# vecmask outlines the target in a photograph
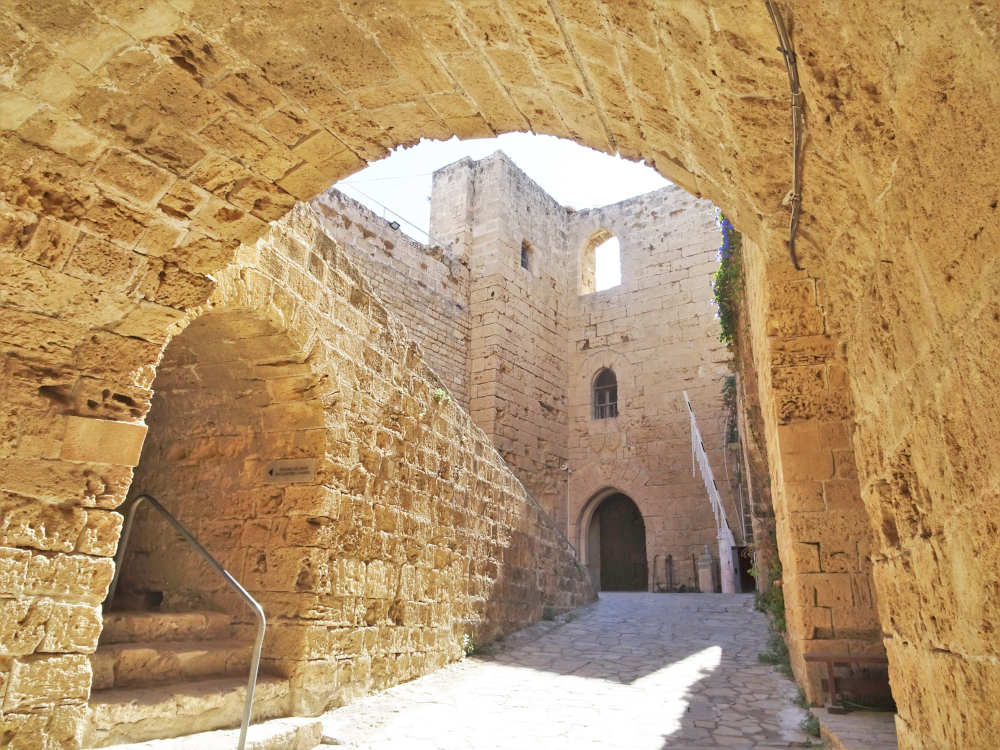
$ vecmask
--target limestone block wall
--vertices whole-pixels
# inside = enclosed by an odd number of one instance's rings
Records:
[[[271,591],[295,592],[308,582],[274,563],[277,556],[306,541],[331,546],[338,533],[331,526],[340,509],[333,500],[318,506],[312,482],[287,486],[267,474],[274,461],[298,460],[314,463],[327,453],[327,431],[324,426],[323,380],[315,374],[305,356],[285,332],[247,310],[219,308],[199,316],[167,346],[153,382],[153,403],[146,420],[149,429],[130,494],[149,493],[181,520],[229,571],[260,595],[266,612],[285,603],[272,597]],[[254,618],[224,581],[204,564],[201,558],[155,511],[142,509],[137,516],[112,607],[173,610],[216,609],[234,613],[250,624]]]
[[[355,258],[376,294],[405,324],[412,339],[420,344],[423,356],[461,405],[468,408],[469,272],[467,262],[436,246],[424,245],[391,228],[387,221],[342,193],[331,189],[316,197],[311,204],[321,219],[326,234],[337,241]]]
[[[719,326],[712,303],[711,278],[718,265],[716,254],[721,241],[712,204],[670,187],[603,208],[571,213],[567,225],[567,245],[573,258],[567,275],[578,284],[583,264],[592,263],[592,237],[610,234],[620,239],[622,284],[604,291],[570,295],[569,336],[569,504],[570,536],[586,561],[590,557],[587,540],[592,513],[610,490],[623,491],[636,502],[644,517],[650,586],[667,584],[665,556],[673,560],[673,584],[696,585],[692,556],[701,554],[706,544],[717,557],[716,525],[700,474],[692,477],[689,417],[681,392],[688,390],[736,540],[742,539],[740,517],[729,487],[723,452],[726,437],[722,387],[731,355],[719,340]],[[592,383],[603,367],[613,368],[618,379],[619,417],[610,419],[592,418]]]
[[[789,89],[770,19],[762,4],[541,2],[357,4],[81,3],[6,3],[0,12],[4,80],[0,85],[0,282],[5,316],[3,438],[10,460],[1,481],[6,504],[46,516],[45,529],[22,514],[5,513],[4,547],[66,554],[106,567],[115,506],[127,485],[156,356],[172,323],[211,295],[214,275],[298,199],[306,200],[392,148],[425,137],[480,137],[519,129],[553,134],[646,161],[693,194],[713,199],[776,267],[788,268]],[[988,2],[820,3],[791,0],[781,5],[792,30],[810,132],[801,166],[805,192],[797,246],[799,262],[824,285],[822,303],[831,332],[847,347],[846,371],[855,411],[855,453],[864,504],[876,531],[875,581],[900,712],[898,723],[903,748],[1000,746],[994,715],[999,689],[994,511],[1000,427],[991,415],[1000,391],[995,376],[1000,268],[996,253],[1000,144],[987,126],[1000,118],[997,12]],[[30,701],[11,697],[58,665],[83,664],[73,656],[13,657],[6,705],[14,715],[44,705],[31,721],[63,739],[79,684],[72,669]]]
[[[872,576],[873,535],[861,496],[852,441],[854,408],[846,383],[844,359],[829,328],[822,302],[825,289],[821,281],[780,264],[765,269],[761,250],[745,239],[744,250],[750,341],[765,419],[767,451],[771,466],[771,490],[781,562],[789,645],[795,674],[810,700],[820,704],[825,698],[819,682],[826,677],[826,665],[805,663],[803,656],[810,653],[880,657],[885,655]],[[766,289],[760,282],[765,273],[772,282]]]
[[[244,266],[220,282],[223,291],[258,314],[308,324],[287,333],[298,346],[290,350],[287,337],[238,324],[235,330],[184,331],[174,343],[188,345],[173,355],[169,344],[165,364],[178,363],[184,374],[164,371],[163,395],[168,407],[164,414],[154,406],[150,419],[150,446],[137,477],[149,477],[166,498],[179,478],[189,476],[192,462],[202,481],[196,487],[179,480],[181,517],[196,517],[209,542],[228,549],[252,592],[258,593],[273,619],[264,663],[291,678],[296,712],[313,713],[374,688],[382,688],[441,666],[458,655],[462,633],[470,633],[481,643],[541,618],[542,607],[570,608],[593,598],[585,575],[548,517],[529,498],[469,415],[456,402],[438,401],[433,395],[440,383],[397,321],[373,295],[340,243],[330,242],[313,213],[302,205],[246,257]],[[212,405],[188,398],[191,383],[214,384],[209,378],[190,377],[190,369],[240,369],[258,385],[235,385],[258,442],[248,444],[240,437],[240,410],[224,429],[237,432],[235,441],[212,440],[212,453],[199,455],[188,439],[191,417],[203,424],[213,425]],[[269,481],[265,471],[270,459],[316,458],[315,479],[288,485]],[[205,594],[183,575],[154,580],[167,588],[166,604],[189,604]],[[150,566],[160,573],[177,558],[139,540],[147,559],[126,579],[133,584]],[[253,278],[273,289],[268,297],[242,279]],[[212,507],[203,501],[216,488],[225,500]],[[172,416],[168,405],[182,399],[185,413]],[[206,340],[206,334],[220,334],[227,347]],[[233,403],[224,393],[206,400]]]
[[[690,429],[681,391],[688,389],[694,403],[737,538],[742,536],[739,511],[732,501],[723,451],[725,428],[721,390],[729,355],[719,339],[710,295],[719,237],[712,205],[672,188],[603,208],[577,212],[560,206],[502,153],[477,161],[463,159],[436,172],[431,197],[433,234],[450,242],[442,263],[428,264],[429,249],[411,242],[411,251],[384,253],[385,243],[396,243],[396,232],[366,209],[331,191],[312,202],[326,226],[365,262],[359,266],[380,296],[400,301],[393,309],[426,346],[440,351],[441,333],[470,325],[469,354],[452,348],[440,368],[449,373],[465,366],[473,388],[472,412],[518,475],[567,532],[587,560],[586,525],[602,494],[617,488],[635,497],[647,526],[650,584],[666,584],[666,557],[673,559],[673,584],[695,585],[692,559],[708,545],[717,556],[716,528],[701,478],[690,473]],[[579,280],[582,266],[593,261],[594,240],[614,233],[622,240],[623,286],[599,293],[582,294]],[[623,416],[607,421],[591,419],[590,386],[600,360],[618,372]],[[454,257],[468,274],[468,317],[456,298],[461,286],[446,285],[450,292],[432,293]],[[414,290],[413,281],[432,277],[437,281]],[[529,268],[521,267],[524,248]]]
[[[472,167],[474,160],[466,157],[454,163],[436,170],[432,177],[432,188],[430,212],[429,235],[447,248],[449,252],[467,263],[473,235],[475,218],[474,204],[476,171]]]
[[[473,382],[473,413],[515,471],[570,535],[584,559],[588,558],[584,530],[601,492],[617,487],[635,496],[647,526],[650,584],[666,584],[666,556],[672,556],[674,584],[695,585],[692,560],[707,544],[717,556],[715,525],[701,479],[690,474],[690,429],[681,391],[687,389],[693,398],[736,536],[742,535],[739,511],[732,502],[722,450],[725,437],[721,384],[729,354],[719,341],[710,298],[719,237],[712,205],[673,188],[599,209],[576,212],[559,205],[501,153],[477,162],[466,158],[435,173],[431,198],[433,235],[448,238],[448,251],[399,240],[399,234],[374,213],[332,190],[312,201],[326,231],[341,241],[380,298],[393,301],[392,307],[452,387],[465,374]],[[582,265],[593,264],[593,240],[614,234],[621,238],[624,285],[596,294],[581,294],[579,279]],[[624,402],[620,418],[603,422],[591,419],[590,384],[600,360],[616,369]],[[471,328],[467,351],[460,336]],[[520,265],[525,242],[528,268]]]
[[[470,632],[479,643],[537,620],[545,607],[571,608],[594,598],[588,577],[547,515],[531,501],[483,433],[456,402],[439,402],[432,395],[442,382],[422,361],[419,349],[376,297],[341,246],[325,235],[311,209],[301,204],[256,245],[242,248],[237,262],[217,275],[210,300],[190,313],[193,322],[168,343],[158,372],[161,339],[99,363],[110,378],[143,372],[143,406],[106,395],[110,409],[135,408],[141,420],[155,387],[149,437],[132,488],[156,493],[263,600],[271,621],[264,656],[266,666],[290,677],[295,711],[308,714],[435,668],[459,655],[459,636]],[[94,651],[100,630],[100,605],[109,581],[121,517],[112,510],[123,500],[146,426],[60,413],[73,407],[72,389],[34,383],[58,408],[52,416],[66,432],[54,447],[63,462],[8,458],[3,515],[5,636],[3,730],[14,746],[77,745],[91,674],[87,653]],[[127,599],[161,591],[164,607],[234,604],[151,518],[138,528],[122,586]],[[314,478],[286,485],[269,481],[265,470],[274,459],[314,458]],[[58,505],[54,493],[80,491],[80,507]],[[6,367],[19,359],[17,348],[5,349]]]
[[[435,174],[434,202],[445,200],[445,206],[435,209],[432,231],[438,236],[456,238],[451,251],[468,259],[470,271],[470,341],[468,365],[470,374],[470,412],[529,490],[564,529],[566,522],[566,399],[566,323],[567,287],[564,224],[568,212],[500,152],[477,162],[462,160]],[[529,268],[521,267],[522,243],[528,243]]]

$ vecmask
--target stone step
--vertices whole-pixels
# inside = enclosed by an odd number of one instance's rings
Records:
[[[251,725],[248,731],[245,750],[312,750],[320,744],[323,733],[322,723],[315,719],[299,718],[282,718]],[[238,745],[239,729],[204,732],[173,738],[109,746],[110,750],[232,750]]]
[[[181,612],[169,612],[134,610],[116,610],[103,612],[103,627],[100,643],[104,644],[133,642],[211,640],[231,637],[231,616],[226,613],[208,610]]]
[[[88,726],[84,740],[84,747],[103,747],[116,744],[141,742],[154,739],[173,738],[188,734],[238,727],[241,721],[246,692],[246,676],[158,685],[140,688],[116,688],[92,691],[88,707]],[[255,690],[253,720],[257,721],[290,715],[290,694],[287,679],[271,676],[261,676]]]
[[[236,676],[248,674],[253,644],[244,641],[230,640],[212,641],[166,641],[102,644],[90,658],[93,671],[92,689],[102,689],[199,679],[215,676]]]

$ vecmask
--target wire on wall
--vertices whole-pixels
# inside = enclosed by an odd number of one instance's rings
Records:
[[[800,165],[802,149],[803,113],[803,99],[799,82],[796,56],[785,24],[780,12],[772,0],[765,0],[765,4],[776,30],[780,45],[779,49],[785,60],[790,85],[793,140],[793,182],[790,200],[791,206],[788,246],[791,259],[796,270],[802,270],[797,258],[795,247],[795,240],[800,217],[801,203]]]
[[[424,230],[420,226],[404,217],[375,198],[354,185],[350,183],[346,182],[344,184],[382,208],[384,212],[396,217],[399,221],[409,226],[427,238],[426,244],[431,245],[436,245],[440,247],[446,246],[430,235],[428,231]]]

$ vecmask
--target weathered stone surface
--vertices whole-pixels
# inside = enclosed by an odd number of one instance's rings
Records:
[[[5,711],[0,720],[0,730],[9,746],[29,750],[53,750],[65,748],[76,750],[82,746],[84,706],[55,706],[42,713],[17,713]]]
[[[322,724],[315,719],[283,718],[255,723],[248,730],[245,746],[247,750],[312,750],[321,744],[323,735]],[[119,750],[229,750],[239,742],[239,730],[214,730],[175,738],[114,745]]]
[[[74,514],[74,519],[79,517],[79,508],[67,507],[56,510],[56,503],[65,504],[75,503],[81,506],[114,507],[119,503],[131,479],[131,467],[91,462],[86,463],[73,461],[16,458],[5,461],[6,472],[0,483],[2,494],[0,501],[11,508],[32,506],[32,510],[52,516],[59,512]],[[57,543],[70,544],[68,538]]]
[[[131,4],[15,3],[3,8],[2,181],[0,283],[3,306],[108,332],[135,308],[131,282],[63,273],[79,230],[129,252],[166,215],[155,206],[157,176],[185,178],[226,194],[254,184],[266,221],[283,212],[275,196],[307,197],[393,147],[426,135],[475,137],[518,128],[552,132],[607,151],[644,158],[682,186],[723,206],[771,266],[751,284],[759,289],[785,280],[787,215],[781,205],[790,185],[787,82],[765,7],[640,4],[597,10],[584,3],[524,1],[500,12],[421,2],[385,9],[243,4],[239,9],[206,2],[165,9]],[[1000,262],[996,259],[998,146],[984,124],[998,120],[996,13],[984,3],[828,4],[794,1],[783,6],[793,32],[810,132],[801,167],[805,190],[797,251],[822,307],[826,332],[844,344],[823,382],[845,381],[854,409],[820,394],[780,394],[780,403],[819,409],[858,426],[854,437],[863,501],[878,535],[875,549],[913,589],[943,602],[940,619],[956,624],[968,610],[995,615],[994,582],[975,571],[966,584],[968,549],[987,559],[997,547],[991,523],[1000,428],[992,414],[998,391],[995,370]],[[946,679],[931,680],[920,692],[902,690],[930,672],[942,647],[954,655],[946,673],[957,677],[996,657],[995,639],[983,636],[944,645],[919,627],[920,612],[879,583],[881,621],[889,637],[919,653],[894,665],[902,715],[906,747],[1000,742],[980,708],[992,704],[985,685],[979,701],[957,701]],[[201,305],[215,289],[205,272],[152,262],[135,291],[165,306]],[[63,387],[89,359],[109,381],[140,387],[151,379],[162,333],[140,366],[116,370],[113,354],[32,364],[39,385]],[[170,218],[180,232],[212,227],[221,243],[247,237],[247,225],[211,216]],[[816,330],[816,311],[783,308],[775,332]],[[37,409],[27,413],[5,398],[4,417],[44,424],[50,399],[36,392]],[[348,149],[308,149],[308,160],[294,149],[322,128]],[[54,436],[32,427],[28,431],[31,456],[55,457]],[[958,571],[938,578],[903,563],[915,556]],[[130,360],[129,339],[97,346]],[[27,258],[20,256],[37,227],[51,222]],[[133,176],[118,173],[114,159],[141,167]],[[962,528],[961,518],[983,519],[978,526]],[[250,297],[272,283],[262,275]],[[329,19],[321,30],[312,20],[318,12]],[[233,166],[218,181],[220,161]],[[39,533],[22,537],[31,548]],[[77,502],[75,492],[55,502]]]
[[[102,671],[111,677],[105,678],[99,687],[106,689],[114,687],[149,686],[158,683],[177,683],[220,675],[242,676],[248,673],[250,667],[252,642],[218,639],[194,642],[158,643],[127,643],[103,645],[92,658],[96,675],[97,669],[96,662],[101,662]],[[205,634],[199,631],[198,638],[204,638]]]
[[[3,704],[4,713],[19,713],[62,705],[70,706],[79,705],[89,694],[91,679],[91,670],[87,656],[80,654],[59,656],[37,655],[14,659],[11,666]]]
[[[155,641],[165,642],[190,640],[199,637],[208,640],[228,637],[231,618],[221,612],[207,611],[172,612],[124,611],[105,612],[103,618],[102,644],[126,643]]]
[[[25,656],[33,653],[88,652],[95,649],[101,626],[99,612],[94,606],[68,604],[48,599],[0,599],[0,621],[3,625],[2,655],[7,656]]]
[[[824,708],[813,708],[812,712],[819,719],[822,738],[828,742],[833,750],[897,750],[898,746],[894,716],[888,712],[860,711],[843,714],[832,713]]]
[[[61,598],[75,598],[91,604],[98,604],[105,596],[114,571],[113,561],[106,558],[97,558],[82,554],[31,554],[27,561],[22,587],[24,593],[30,595],[48,595]]]
[[[3,510],[3,519],[0,525],[0,542],[6,546],[32,547],[36,549],[66,552],[72,552],[86,523],[86,511],[80,508],[57,506],[29,498],[6,493],[0,499],[0,506]]]
[[[779,283],[766,291],[761,280],[767,270],[751,239],[744,249],[746,286],[744,298],[745,338],[741,343],[756,368],[760,404],[773,419],[766,421],[764,435],[773,483],[770,487],[776,519],[790,653],[796,675],[813,704],[826,703],[828,694],[821,687],[826,667],[804,661],[804,653],[882,656],[884,651],[872,576],[872,530],[863,504],[850,440],[852,407],[848,393],[838,374],[842,366],[834,340],[826,329],[775,327],[769,321],[783,309],[816,309],[816,320],[822,319],[812,280],[800,273],[776,272]]]
[[[145,425],[124,423],[108,420],[88,419],[70,416],[66,422],[66,431],[62,443],[61,458],[73,461],[86,461],[133,466],[137,463],[146,431]]]
[[[264,664],[291,677],[293,709],[312,713],[374,687],[383,687],[432,669],[459,655],[459,637],[467,631],[484,641],[541,617],[544,606],[565,609],[590,600],[590,580],[551,521],[534,506],[484,436],[456,403],[433,397],[440,383],[405,339],[403,329],[373,295],[341,246],[321,233],[317,218],[303,205],[258,244],[257,263],[293,280],[301,297],[278,289],[247,311],[243,270],[220,275],[211,308],[170,342],[159,365],[147,437],[132,487],[158,497],[262,603],[282,616],[268,628]],[[225,586],[179,538],[164,533],[163,518],[142,509],[130,543],[119,590],[122,600],[162,597],[165,609],[213,607],[240,612],[236,634],[250,636],[253,621]],[[176,649],[120,649],[123,654],[149,660],[149,671],[184,677]],[[285,478],[268,472],[299,460],[306,468]],[[340,675],[333,681],[309,676],[328,667]],[[309,262],[323,264],[323,273],[298,274]],[[310,355],[318,334],[326,346]],[[324,320],[315,310],[337,311]]]
[[[91,701],[87,709],[88,723],[84,740],[86,747],[99,747],[142,740],[176,736],[182,733],[194,733],[237,726],[242,716],[247,686],[245,677],[191,681],[182,686],[177,685],[101,690]],[[260,679],[255,690],[253,718],[255,722],[288,714],[289,708],[288,682],[284,679],[264,676]]]
[[[603,592],[598,603],[567,618],[539,623],[472,657],[428,675],[329,712],[322,717],[326,734],[347,746],[367,750],[394,744],[449,750],[515,750],[543,743],[554,750],[585,748],[706,748],[735,747],[755,750],[802,745],[807,739],[799,724],[805,712],[792,705],[796,686],[772,667],[758,663],[757,654],[766,643],[767,626],[764,616],[751,610],[750,596],[701,596]]]
[[[467,408],[469,403],[469,383],[468,358],[470,315],[468,262],[453,249],[446,250],[436,246],[437,239],[432,237],[430,246],[425,246],[390,228],[387,223],[368,209],[336,191],[329,191],[317,197],[311,204],[321,219],[324,232],[340,244],[356,261],[380,299],[404,322],[410,335],[420,344],[422,354],[435,373],[439,375],[458,402]],[[322,268],[331,251],[329,244],[321,242],[308,262],[309,269]],[[455,198],[447,193],[432,197],[432,212],[438,202]]]

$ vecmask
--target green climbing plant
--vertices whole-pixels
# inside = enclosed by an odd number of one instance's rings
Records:
[[[741,258],[742,244],[741,235],[721,212],[717,210],[717,224],[722,234],[722,243],[718,251],[720,265],[713,278],[713,293],[721,328],[720,340],[734,350],[737,345],[739,304],[742,287],[742,262]]]
[[[757,592],[755,599],[755,607],[766,614],[770,621],[772,629],[779,634],[783,634],[786,630],[785,605],[782,584],[782,567],[779,559],[776,555],[767,570],[763,571],[768,583],[764,592]],[[749,572],[757,579],[762,572],[752,567]]]
[[[724,377],[722,390],[723,402],[727,415],[726,419],[727,429],[726,441],[732,443],[739,440],[737,412],[738,405],[737,392],[737,383],[735,374]]]

